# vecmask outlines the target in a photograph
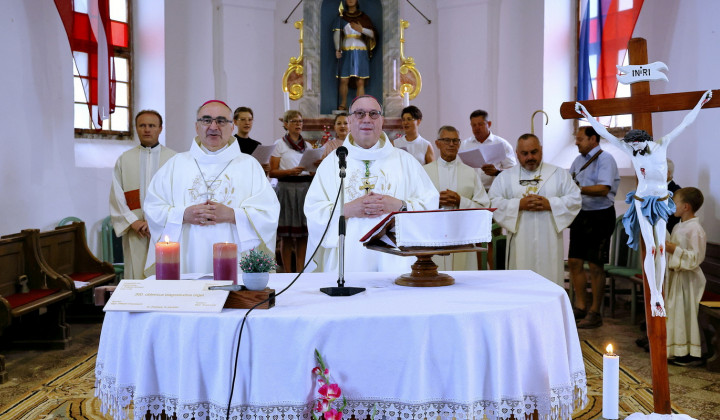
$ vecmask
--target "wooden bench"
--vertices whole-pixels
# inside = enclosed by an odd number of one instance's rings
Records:
[[[87,292],[92,293],[92,288],[115,281],[115,270],[111,264],[100,260],[94,256],[87,246],[84,222],[75,222],[69,225],[57,227],[53,230],[41,232],[37,235],[38,246],[44,260],[51,270],[62,276],[66,276],[72,284],[73,290],[79,293]]]
[[[45,271],[44,263],[33,240],[38,230],[25,230],[20,233],[0,238],[0,335],[7,332],[7,336],[12,338],[13,344],[25,347],[58,348],[65,349],[69,343],[68,326],[65,321],[65,305],[73,295],[70,282],[61,276],[53,275]],[[0,383],[7,381],[7,372],[5,368],[4,357],[0,355]],[[20,282],[21,277],[27,288],[24,292]]]
[[[698,318],[707,346],[707,355],[706,366],[708,370],[715,371],[720,371],[720,308],[700,304]],[[714,243],[707,243],[705,260],[701,264],[701,268],[706,278],[705,293],[701,301],[720,301],[720,244]]]

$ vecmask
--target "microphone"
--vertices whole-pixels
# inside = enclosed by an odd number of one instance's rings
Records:
[[[346,161],[346,157],[348,154],[348,150],[345,146],[340,146],[336,151],[336,155],[338,156],[339,160],[339,165],[340,169],[345,169],[347,166]]]

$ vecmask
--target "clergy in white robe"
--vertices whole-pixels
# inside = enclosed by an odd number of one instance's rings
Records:
[[[363,96],[355,99],[351,105],[349,118],[350,132],[343,145],[348,149],[346,175],[344,188],[346,227],[344,268],[346,272],[371,271],[408,272],[416,258],[397,256],[366,249],[359,240],[389,213],[402,210],[426,210],[438,208],[439,194],[420,164],[410,155],[392,146],[382,129],[383,120],[381,107],[376,99],[370,96]],[[321,244],[308,269],[317,272],[332,272],[337,270],[339,262],[338,210],[331,214],[340,186],[338,155],[330,154],[320,165],[307,194],[304,207],[308,225],[309,237],[307,254],[310,259],[315,248]],[[324,239],[320,242],[323,233],[330,220],[330,226]]]
[[[457,159],[457,154],[461,143],[458,130],[451,126],[444,126],[439,129],[438,138],[435,142],[440,154],[440,159],[423,166],[436,189],[440,192],[439,205],[441,209],[488,208],[490,202],[479,175],[474,169]],[[478,270],[477,253],[469,253],[465,252],[446,255],[433,255],[433,260],[441,271]]]
[[[196,127],[197,137],[193,140],[189,151],[177,155],[168,161],[157,173],[150,184],[144,205],[152,237],[151,243],[166,239],[180,243],[181,273],[211,273],[213,264],[213,244],[221,242],[237,243],[238,255],[256,247],[274,256],[276,232],[280,208],[277,198],[268,181],[262,168],[254,157],[241,153],[232,135],[233,127],[230,108],[221,101],[208,101],[198,109]],[[154,249],[147,254],[146,275],[154,272]]]
[[[692,187],[679,189],[673,199],[676,205],[675,215],[681,217],[681,222],[674,227],[667,244],[668,269],[666,293],[667,333],[667,357],[677,357],[690,356],[698,358],[702,356],[700,331],[698,321],[699,303],[704,293],[706,279],[699,265],[704,261],[706,250],[706,234],[695,214],[704,200],[701,191]]]
[[[523,269],[532,270],[559,285],[564,284],[563,254],[564,250],[562,231],[569,226],[580,210],[582,201],[579,189],[566,170],[542,161],[542,146],[538,138],[531,134],[525,134],[518,139],[516,150],[519,165],[504,171],[497,177],[489,191],[491,206],[497,208],[493,215],[495,221],[507,231],[506,267],[510,269]]]
[[[159,144],[159,136],[162,131],[162,118],[158,112],[151,110],[143,110],[136,115],[135,122],[140,144],[122,154],[118,159],[115,165],[109,201],[111,221],[116,234],[122,237],[122,242],[124,262],[124,277],[128,279],[145,279],[144,270],[148,248],[150,235],[141,204],[144,200],[148,186],[153,176],[162,165],[176,153],[172,150]]]

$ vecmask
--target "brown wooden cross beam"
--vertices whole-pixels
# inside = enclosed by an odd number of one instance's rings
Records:
[[[632,124],[634,129],[641,129],[652,135],[652,113],[693,109],[705,91],[687,92],[656,95],[650,95],[649,82],[639,82],[631,85],[631,97],[610,99],[580,101],[594,117],[627,114],[632,114]],[[671,410],[667,364],[666,331],[666,317],[653,317],[651,314],[649,285],[643,269],[644,296],[648,338],[650,343],[654,406],[654,412],[658,414],[671,414]],[[646,65],[648,61],[646,40],[642,38],[632,38],[628,45],[629,65]],[[575,102],[564,102],[559,110],[563,119],[574,119],[582,117],[575,111]],[[720,107],[720,90],[713,90],[713,98],[702,107],[704,108]],[[645,259],[645,251],[643,246],[642,259]]]

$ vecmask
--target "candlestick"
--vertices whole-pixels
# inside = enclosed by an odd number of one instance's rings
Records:
[[[619,356],[613,353],[613,348],[611,344],[606,347],[607,353],[603,355],[603,417],[606,419],[618,419],[619,395]]]
[[[310,91],[312,90],[312,65],[313,64],[309,63],[307,65],[307,74],[306,78],[307,84],[307,90]]]
[[[170,242],[168,237],[166,237],[164,242],[157,242],[155,245],[156,271],[156,280],[180,280],[180,244],[177,242]]]
[[[284,96],[284,111],[288,111],[290,108],[290,98],[288,90],[283,92]]]
[[[397,60],[393,60],[393,91],[396,91],[397,89]]]
[[[213,268],[214,280],[232,280],[233,284],[237,284],[237,270],[238,266],[237,257],[237,245],[233,243],[215,243],[213,246]]]

